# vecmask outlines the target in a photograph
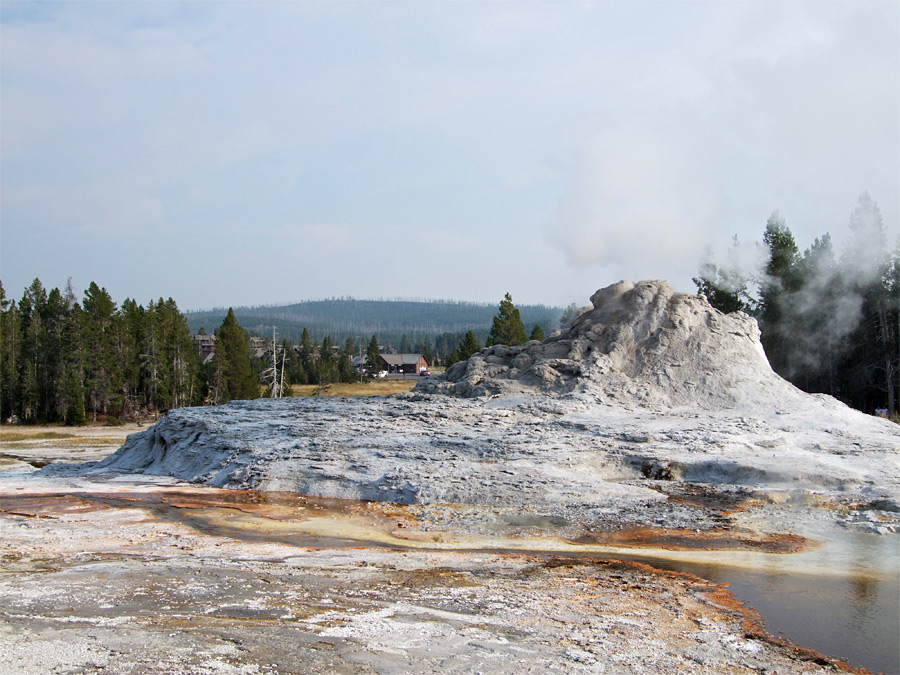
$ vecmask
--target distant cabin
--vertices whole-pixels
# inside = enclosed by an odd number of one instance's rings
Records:
[[[260,358],[268,351],[265,339],[260,337],[250,337],[248,342],[251,355]]]
[[[201,362],[205,364],[209,362],[213,358],[215,350],[216,335],[198,334],[193,336],[193,338],[198,346],[198,350]]]
[[[392,373],[404,373],[417,374],[422,371],[428,369],[428,364],[425,358],[420,354],[381,354],[382,364],[382,369]]]

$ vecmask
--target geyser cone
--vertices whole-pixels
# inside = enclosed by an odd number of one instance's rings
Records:
[[[493,346],[450,368],[443,381],[439,379],[421,383],[417,391],[471,397],[524,393],[559,395],[569,393],[582,394],[600,403],[623,406],[670,407],[693,405],[708,409],[729,408],[738,403],[777,406],[779,401],[802,394],[772,371],[760,342],[760,333],[755,320],[744,313],[724,314],[713,308],[703,297],[674,291],[666,281],[620,282],[597,291],[591,298],[592,305],[556,334],[541,343],[533,341],[519,347]]]

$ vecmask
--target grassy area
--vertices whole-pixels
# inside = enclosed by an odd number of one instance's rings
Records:
[[[35,431],[34,433],[10,432],[4,429],[0,428],[0,441],[9,442],[21,441],[40,440],[71,439],[76,437],[72,434],[43,431]]]
[[[313,385],[291,385],[294,396],[326,396],[343,397],[366,396],[383,396],[410,391],[419,379],[410,378],[405,380],[399,379],[371,380],[361,383],[337,383],[323,386]]]
[[[144,425],[137,423],[127,423],[120,426],[113,427],[102,424],[90,424],[78,427],[66,427],[62,425],[0,425],[0,444],[7,448],[20,444],[30,447],[35,446],[57,445],[61,447],[68,447],[80,445],[115,444],[120,445],[128,435],[144,429]]]

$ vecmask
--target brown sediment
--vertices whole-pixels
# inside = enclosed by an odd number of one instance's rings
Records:
[[[355,521],[367,527],[371,527],[410,545],[424,545],[443,540],[439,533],[420,530],[413,511],[401,505],[347,499],[314,497],[284,492],[258,492],[250,490],[210,490],[158,489],[160,490],[110,493],[84,492],[65,494],[19,494],[0,497],[0,512],[36,517],[111,508],[141,508],[153,513],[156,517],[167,518],[167,513],[200,514],[211,509],[228,510],[287,524],[326,518]],[[783,554],[796,553],[809,547],[812,542],[799,535],[785,533],[765,534],[732,531],[728,529],[700,530],[636,526],[621,530],[584,532],[559,540],[574,546],[602,546],[637,549],[653,548],[680,551],[698,550],[711,551],[737,550]],[[307,545],[317,545],[312,539]]]
[[[279,521],[302,521],[312,516],[319,517],[323,515],[385,517],[395,522],[395,526],[412,528],[415,518],[401,507],[391,504],[348,499],[312,497],[289,492],[262,492],[246,490],[200,489],[195,491],[161,489],[152,491],[104,492],[81,492],[65,494],[50,493],[5,495],[0,498],[0,511],[12,514],[16,509],[26,515],[37,515],[38,511],[51,513],[58,512],[85,511],[127,505],[143,508],[165,506],[185,510],[214,508],[231,509],[244,513]]]
[[[49,460],[33,458],[26,455],[22,455],[7,453],[0,453],[0,459],[7,460],[11,462],[20,462],[28,464],[37,469],[47,466],[53,462]]]
[[[554,569],[559,567],[590,566],[613,570],[632,571],[655,575],[659,577],[686,581],[704,588],[721,588],[725,585],[715,583],[689,573],[673,570],[660,569],[644,562],[616,559],[617,558],[600,559],[589,557],[564,556],[553,554],[547,554],[542,556],[531,556],[535,561],[539,562],[548,569]],[[739,601],[735,600],[736,604],[740,605]]]
[[[345,499],[312,497],[286,492],[258,492],[247,490],[165,490],[110,493],[83,492],[66,494],[27,494],[11,495],[0,498],[0,512],[33,516],[89,511],[95,509],[134,507],[148,510],[156,516],[165,518],[168,509],[197,514],[210,509],[230,510],[282,523],[300,523],[314,519],[328,518],[356,520],[410,544],[426,545],[442,539],[438,533],[420,531],[413,511],[400,505]],[[585,532],[561,540],[576,546],[594,545],[640,549],[653,548],[671,550],[740,550],[783,554],[800,552],[811,543],[799,535],[782,533],[761,535],[747,532],[737,533],[722,528],[704,531],[637,526],[617,531]]]
[[[6,495],[0,496],[0,512],[28,517],[46,518],[65,513],[84,512],[108,508],[108,506],[93,499],[88,495],[76,494],[31,494]]]
[[[625,547],[636,548],[660,548],[668,550],[744,550],[771,553],[796,553],[810,546],[810,541],[799,535],[784,533],[759,535],[754,533],[737,534],[723,529],[702,531],[687,529],[674,529],[639,526],[614,532],[588,532],[570,540],[575,544]]]
[[[725,516],[743,512],[762,502],[756,497],[747,493],[722,492],[701,484],[680,482],[663,483],[650,486],[654,490],[666,495],[670,502],[700,509],[707,509],[720,515]]]

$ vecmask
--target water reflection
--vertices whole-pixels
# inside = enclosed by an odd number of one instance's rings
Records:
[[[900,673],[900,580],[895,567],[897,556],[896,538],[862,533],[843,533],[842,539],[849,540],[855,545],[851,548],[865,554],[856,562],[840,568],[835,562],[845,562],[846,556],[826,544],[820,552],[797,555],[801,564],[787,556],[769,556],[765,564],[741,566],[703,563],[638,556],[632,558],[664,569],[689,573],[718,583],[726,582],[737,598],[760,613],[768,632],[828,656],[847,660],[851,665],[886,674]],[[826,569],[820,561],[810,560],[811,573],[804,573],[802,559],[807,556],[829,560],[830,564]]]
[[[764,616],[767,629],[773,633],[782,633],[794,642],[828,655],[839,656],[875,672],[900,673],[900,651],[897,644],[900,631],[900,598],[895,580],[888,582],[867,576],[842,578],[793,575],[761,580],[749,575],[728,573],[724,579],[731,583],[731,589],[740,599],[753,606]],[[861,586],[866,588],[866,596],[860,597],[856,592]]]

